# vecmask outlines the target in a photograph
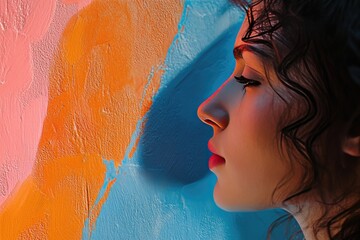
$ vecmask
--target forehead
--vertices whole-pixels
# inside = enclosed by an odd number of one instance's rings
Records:
[[[241,39],[245,34],[249,26],[248,22],[247,13],[245,13],[245,16],[242,24],[237,36],[235,44],[236,45],[244,44],[244,43]],[[263,6],[263,2],[261,2],[259,3],[254,5],[249,9],[248,10],[252,15],[255,20],[261,11]]]
[[[246,32],[248,28],[248,22],[246,18],[245,18],[241,27],[237,35],[236,40],[234,46],[234,51],[233,51],[235,59],[240,61],[244,61],[245,65],[246,65],[261,73],[264,73],[266,65],[269,65],[270,61],[268,51],[270,50],[265,50],[263,44],[255,44],[243,41],[242,39]],[[264,53],[266,54],[259,54]]]
[[[247,18],[245,18],[239,31],[237,35],[236,40],[234,46],[234,56],[237,60],[238,57],[246,59],[248,54],[249,55],[253,58],[258,58],[263,59],[260,61],[270,63],[270,61],[274,59],[275,55],[274,56],[274,51],[272,50],[267,46],[261,43],[251,43],[251,41],[245,41],[245,43],[242,39],[245,35],[248,29],[249,24],[248,23]],[[260,40],[261,38],[260,36],[256,36],[251,40],[256,40],[254,39]],[[256,32],[252,32],[250,36],[253,36],[257,34]]]
[[[249,25],[248,22],[247,18],[245,17],[242,24],[240,29],[237,35],[235,43],[235,47],[241,45],[241,44],[245,44],[246,43],[242,41],[242,37],[245,35],[246,31],[247,30]]]

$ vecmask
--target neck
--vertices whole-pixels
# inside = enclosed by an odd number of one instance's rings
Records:
[[[291,213],[298,223],[303,233],[305,239],[308,240],[328,240],[328,237],[325,229],[320,230],[316,235],[314,227],[316,222],[316,217],[314,216],[320,217],[321,212],[320,212],[318,207],[312,206],[309,203],[307,206],[303,206],[302,211],[298,213],[295,211],[298,209],[290,209],[289,213]]]
[[[317,223],[318,219],[321,219],[325,209],[323,204],[314,201],[310,202],[302,202],[301,211],[298,211],[299,207],[296,205],[292,205],[282,208],[292,214],[300,226],[306,240],[329,240],[329,238],[327,227],[319,229],[317,233],[314,227]],[[345,209],[338,205],[334,205],[327,210],[329,214],[328,216],[334,216],[338,213]],[[331,229],[331,235],[333,236],[340,230],[342,222],[344,221],[340,221],[333,225]]]

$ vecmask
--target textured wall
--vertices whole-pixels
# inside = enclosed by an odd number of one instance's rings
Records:
[[[197,106],[214,91],[233,70],[232,47],[243,15],[224,0],[188,0],[184,1],[162,0],[128,0],[42,1],[8,0],[0,4],[1,51],[0,60],[0,109],[2,124],[0,130],[0,239],[264,239],[267,225],[282,212],[269,211],[258,213],[227,213],[217,208],[212,199],[212,188],[215,178],[206,167],[209,155],[206,144],[212,130],[199,122],[196,115]]]

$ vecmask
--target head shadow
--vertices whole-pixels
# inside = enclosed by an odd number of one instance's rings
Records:
[[[210,153],[207,147],[207,142],[212,135],[212,129],[200,121],[197,116],[197,107],[220,86],[229,76],[233,70],[235,63],[233,59],[232,52],[233,46],[239,26],[239,24],[230,28],[227,32],[222,35],[190,64],[183,70],[173,78],[167,86],[160,89],[147,116],[145,127],[138,146],[141,164],[145,171],[145,175],[152,180],[162,180],[170,182],[187,184],[196,181],[200,179],[209,173],[208,164],[208,160]]]

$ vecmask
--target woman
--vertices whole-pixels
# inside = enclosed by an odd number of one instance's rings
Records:
[[[208,144],[212,155],[209,160],[209,167],[216,175],[218,179],[214,190],[214,198],[217,205],[226,210],[255,210],[271,208],[282,208],[295,217],[301,228],[306,240],[319,239],[360,239],[360,59],[360,25],[359,21],[360,5],[358,0],[257,0],[249,4],[245,1],[233,1],[246,10],[246,17],[237,37],[234,50],[236,65],[234,72],[224,84],[198,108],[198,117],[213,128],[214,133]]]

